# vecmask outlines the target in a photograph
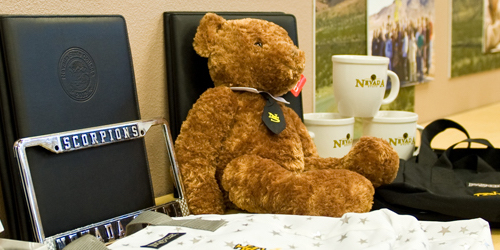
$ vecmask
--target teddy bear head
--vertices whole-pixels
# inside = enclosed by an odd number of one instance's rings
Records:
[[[207,13],[200,22],[193,44],[195,50],[200,56],[208,58],[208,66],[210,74],[215,86],[242,87],[249,87],[278,96],[285,94],[294,87],[300,78],[305,66],[305,54],[295,46],[285,30],[277,24],[263,20],[250,18],[234,20],[226,20],[220,16],[212,13]]]

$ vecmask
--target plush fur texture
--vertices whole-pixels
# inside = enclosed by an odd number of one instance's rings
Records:
[[[354,146],[348,155],[342,158],[320,158],[304,124],[293,110],[280,103],[287,126],[280,134],[273,134],[263,123],[261,117],[266,102],[262,95],[248,92],[231,91],[231,86],[252,87],[278,96],[287,92],[294,87],[304,69],[305,61],[304,53],[295,46],[284,29],[274,23],[255,19],[226,20],[215,14],[207,13],[200,23],[193,44],[198,54],[208,58],[208,67],[216,87],[206,90],[193,106],[181,128],[181,132],[175,144],[175,148],[190,211],[195,214],[212,213],[221,214],[231,208],[238,208],[251,212],[335,216],[340,216],[347,212],[366,212],[371,209],[375,187],[392,182],[396,175],[399,162],[397,154],[385,140],[364,136]]]

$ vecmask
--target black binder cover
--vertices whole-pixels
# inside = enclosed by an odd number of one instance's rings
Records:
[[[18,239],[29,240],[33,237],[32,228],[21,183],[17,162],[14,158],[12,146],[16,139],[140,119],[131,57],[125,20],[120,16],[0,16],[0,49],[0,84],[2,124],[2,155],[8,156],[0,161],[1,179],[11,236]],[[149,207],[154,205],[154,200],[145,149],[144,140],[140,139],[60,154],[55,154],[38,147],[28,148],[27,153],[42,224],[46,237],[121,215]]]

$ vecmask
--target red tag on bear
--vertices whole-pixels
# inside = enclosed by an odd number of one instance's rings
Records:
[[[292,94],[297,98],[300,93],[302,89],[306,82],[306,77],[305,79],[304,75],[301,75],[301,77],[299,81],[297,83],[295,87],[291,90]]]

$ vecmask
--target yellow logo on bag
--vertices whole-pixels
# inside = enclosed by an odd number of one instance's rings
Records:
[[[237,244],[234,248],[234,249],[245,250],[266,250],[266,248],[262,248],[251,245],[242,246],[241,244]]]
[[[500,193],[499,193],[495,191],[491,192],[487,193],[489,192],[482,193],[475,193],[474,196],[491,196],[500,195]]]
[[[246,250],[266,250],[266,248],[262,248],[251,245],[242,246],[241,244],[237,244],[233,249]],[[274,249],[268,249],[271,250],[281,250],[281,248],[276,248]]]

